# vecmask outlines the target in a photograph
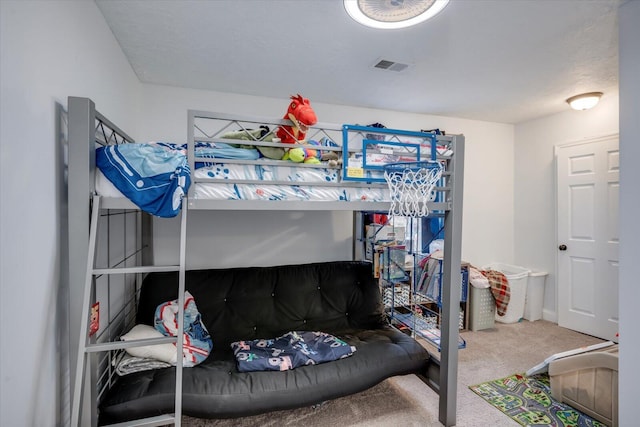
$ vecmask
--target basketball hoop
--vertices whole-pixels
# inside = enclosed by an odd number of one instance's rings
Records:
[[[428,202],[435,200],[435,186],[442,176],[443,168],[439,162],[435,161],[420,161],[416,162],[390,163],[384,166],[384,175],[390,189],[391,201],[391,206],[388,214],[416,218],[429,216]]]

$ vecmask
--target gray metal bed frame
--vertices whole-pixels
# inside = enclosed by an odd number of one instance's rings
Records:
[[[388,202],[340,202],[209,200],[192,198],[194,188],[200,181],[193,178],[189,195],[183,199],[181,216],[180,265],[168,267],[136,267],[96,269],[92,253],[92,245],[98,245],[95,228],[101,211],[135,215],[137,245],[123,256],[137,265],[152,266],[150,247],[152,235],[150,216],[141,213],[135,205],[125,198],[100,198],[95,195],[95,144],[97,139],[107,144],[135,142],[129,136],[96,110],[94,102],[88,98],[68,97],[68,169],[69,212],[70,350],[72,397],[72,425],[96,425],[98,397],[95,384],[98,376],[96,354],[123,348],[121,342],[109,343],[117,340],[127,326],[122,321],[103,338],[104,343],[95,345],[95,339],[86,339],[89,310],[87,302],[95,298],[95,278],[112,273],[123,274],[134,282],[133,302],[137,291],[137,284],[145,272],[170,268],[180,272],[181,281],[179,290],[184,290],[184,282],[187,211],[192,210],[319,210],[386,211],[390,207]],[[439,420],[446,426],[456,425],[458,350],[458,302],[460,298],[460,286],[450,286],[460,282],[462,205],[464,152],[464,135],[438,136],[438,142],[449,146],[453,153],[446,157],[445,185],[439,189],[445,197],[430,204],[430,211],[439,211],[444,218],[444,245],[441,341],[441,355],[435,377],[430,385],[439,392]],[[197,159],[193,153],[194,140],[221,140],[197,124],[199,120],[238,120],[236,116],[188,110],[188,159],[192,170]],[[177,366],[176,404],[175,415],[129,423],[125,425],[163,425],[171,422],[180,426],[181,409],[180,382],[182,366]],[[328,132],[332,139],[340,128],[334,125],[316,125],[309,132]],[[250,123],[265,123],[263,118],[245,119],[240,126]],[[281,120],[269,121],[274,126],[289,123]],[[271,143],[252,141],[255,145],[278,146]],[[341,185],[361,186],[361,183],[342,183]],[[103,361],[101,366],[108,371],[110,365]],[[102,380],[103,386],[112,380],[108,378]],[[176,345],[181,346],[181,333]]]

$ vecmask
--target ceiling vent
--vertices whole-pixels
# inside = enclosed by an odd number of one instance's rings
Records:
[[[374,66],[374,68],[400,72],[408,68],[409,65],[407,64],[382,59],[377,62]]]

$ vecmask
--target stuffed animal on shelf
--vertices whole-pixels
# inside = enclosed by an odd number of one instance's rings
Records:
[[[320,152],[320,161],[327,162],[329,166],[333,167],[342,166],[342,158],[341,153],[336,151],[325,150]],[[338,145],[330,139],[324,136],[320,141],[320,146],[331,147],[338,147]]]
[[[294,126],[282,125],[277,129],[276,135],[282,143],[289,143],[293,144],[304,140],[309,127],[317,124],[317,117],[310,103],[309,99],[304,98],[299,94],[290,97],[291,102],[283,118],[291,121]]]
[[[326,137],[324,137],[319,141],[310,140],[303,146],[287,149],[282,157],[282,160],[288,160],[292,162],[298,163],[319,164],[323,162],[327,163],[331,167],[336,167],[342,165],[342,159],[339,152],[327,150],[321,150],[320,147],[338,147],[338,145]],[[318,146],[319,148],[310,147],[308,146]]]
[[[219,136],[225,139],[234,139],[250,141],[256,141],[273,142],[274,134],[267,125],[262,125],[257,129],[244,129],[227,132]],[[271,159],[280,160],[286,151],[280,147],[275,147],[247,145],[232,145],[236,147],[251,149],[256,148],[262,156]]]
[[[257,141],[262,139],[269,134],[270,130],[268,126],[263,125],[256,129],[244,129],[227,132],[221,135],[220,134],[220,138],[226,139],[230,139],[246,141]],[[240,148],[244,148],[251,149],[256,147],[252,145],[236,144],[231,144],[232,146]]]
[[[297,163],[317,164],[321,163],[319,154],[318,150],[306,147],[296,147],[287,150],[281,160],[288,160]]]

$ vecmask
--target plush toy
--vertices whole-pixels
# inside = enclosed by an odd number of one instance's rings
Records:
[[[269,134],[269,127],[263,125],[256,129],[245,129],[227,132],[221,135],[220,134],[220,138],[226,139],[230,139],[248,141],[255,141],[263,139],[267,135]],[[256,148],[252,145],[229,144],[235,147],[242,148]]]
[[[335,167],[342,164],[342,158],[340,153],[336,151],[329,150],[325,150],[321,152],[320,157],[321,161],[327,162],[329,166]],[[337,144],[327,137],[323,137],[320,141],[320,146],[331,147],[339,147]]]
[[[317,164],[321,163],[318,151],[314,149],[306,147],[296,147],[287,150],[281,160],[288,160],[297,163]]]
[[[299,94],[291,97],[291,102],[283,118],[291,121],[294,126],[282,125],[277,130],[276,135],[280,140],[280,142],[293,144],[304,140],[309,127],[317,124],[317,118],[315,113],[310,104],[309,99],[304,98]]]
[[[234,139],[250,141],[256,141],[260,140],[266,142],[273,142],[274,134],[265,124],[256,129],[245,129],[227,132],[221,135],[220,137],[226,139]],[[258,146],[250,145],[238,145],[232,144],[234,147],[251,149],[252,148],[256,148],[262,156],[270,159],[279,160],[281,159],[285,152],[284,148],[278,147]]]
[[[311,145],[321,147],[340,147],[336,143],[324,136],[320,141],[320,142],[312,140],[306,142],[305,146],[303,146],[287,149],[282,158],[282,160],[288,160],[297,163],[319,164],[325,162],[331,167],[336,167],[342,164],[342,158],[340,153],[336,151],[316,149],[308,146]]]

